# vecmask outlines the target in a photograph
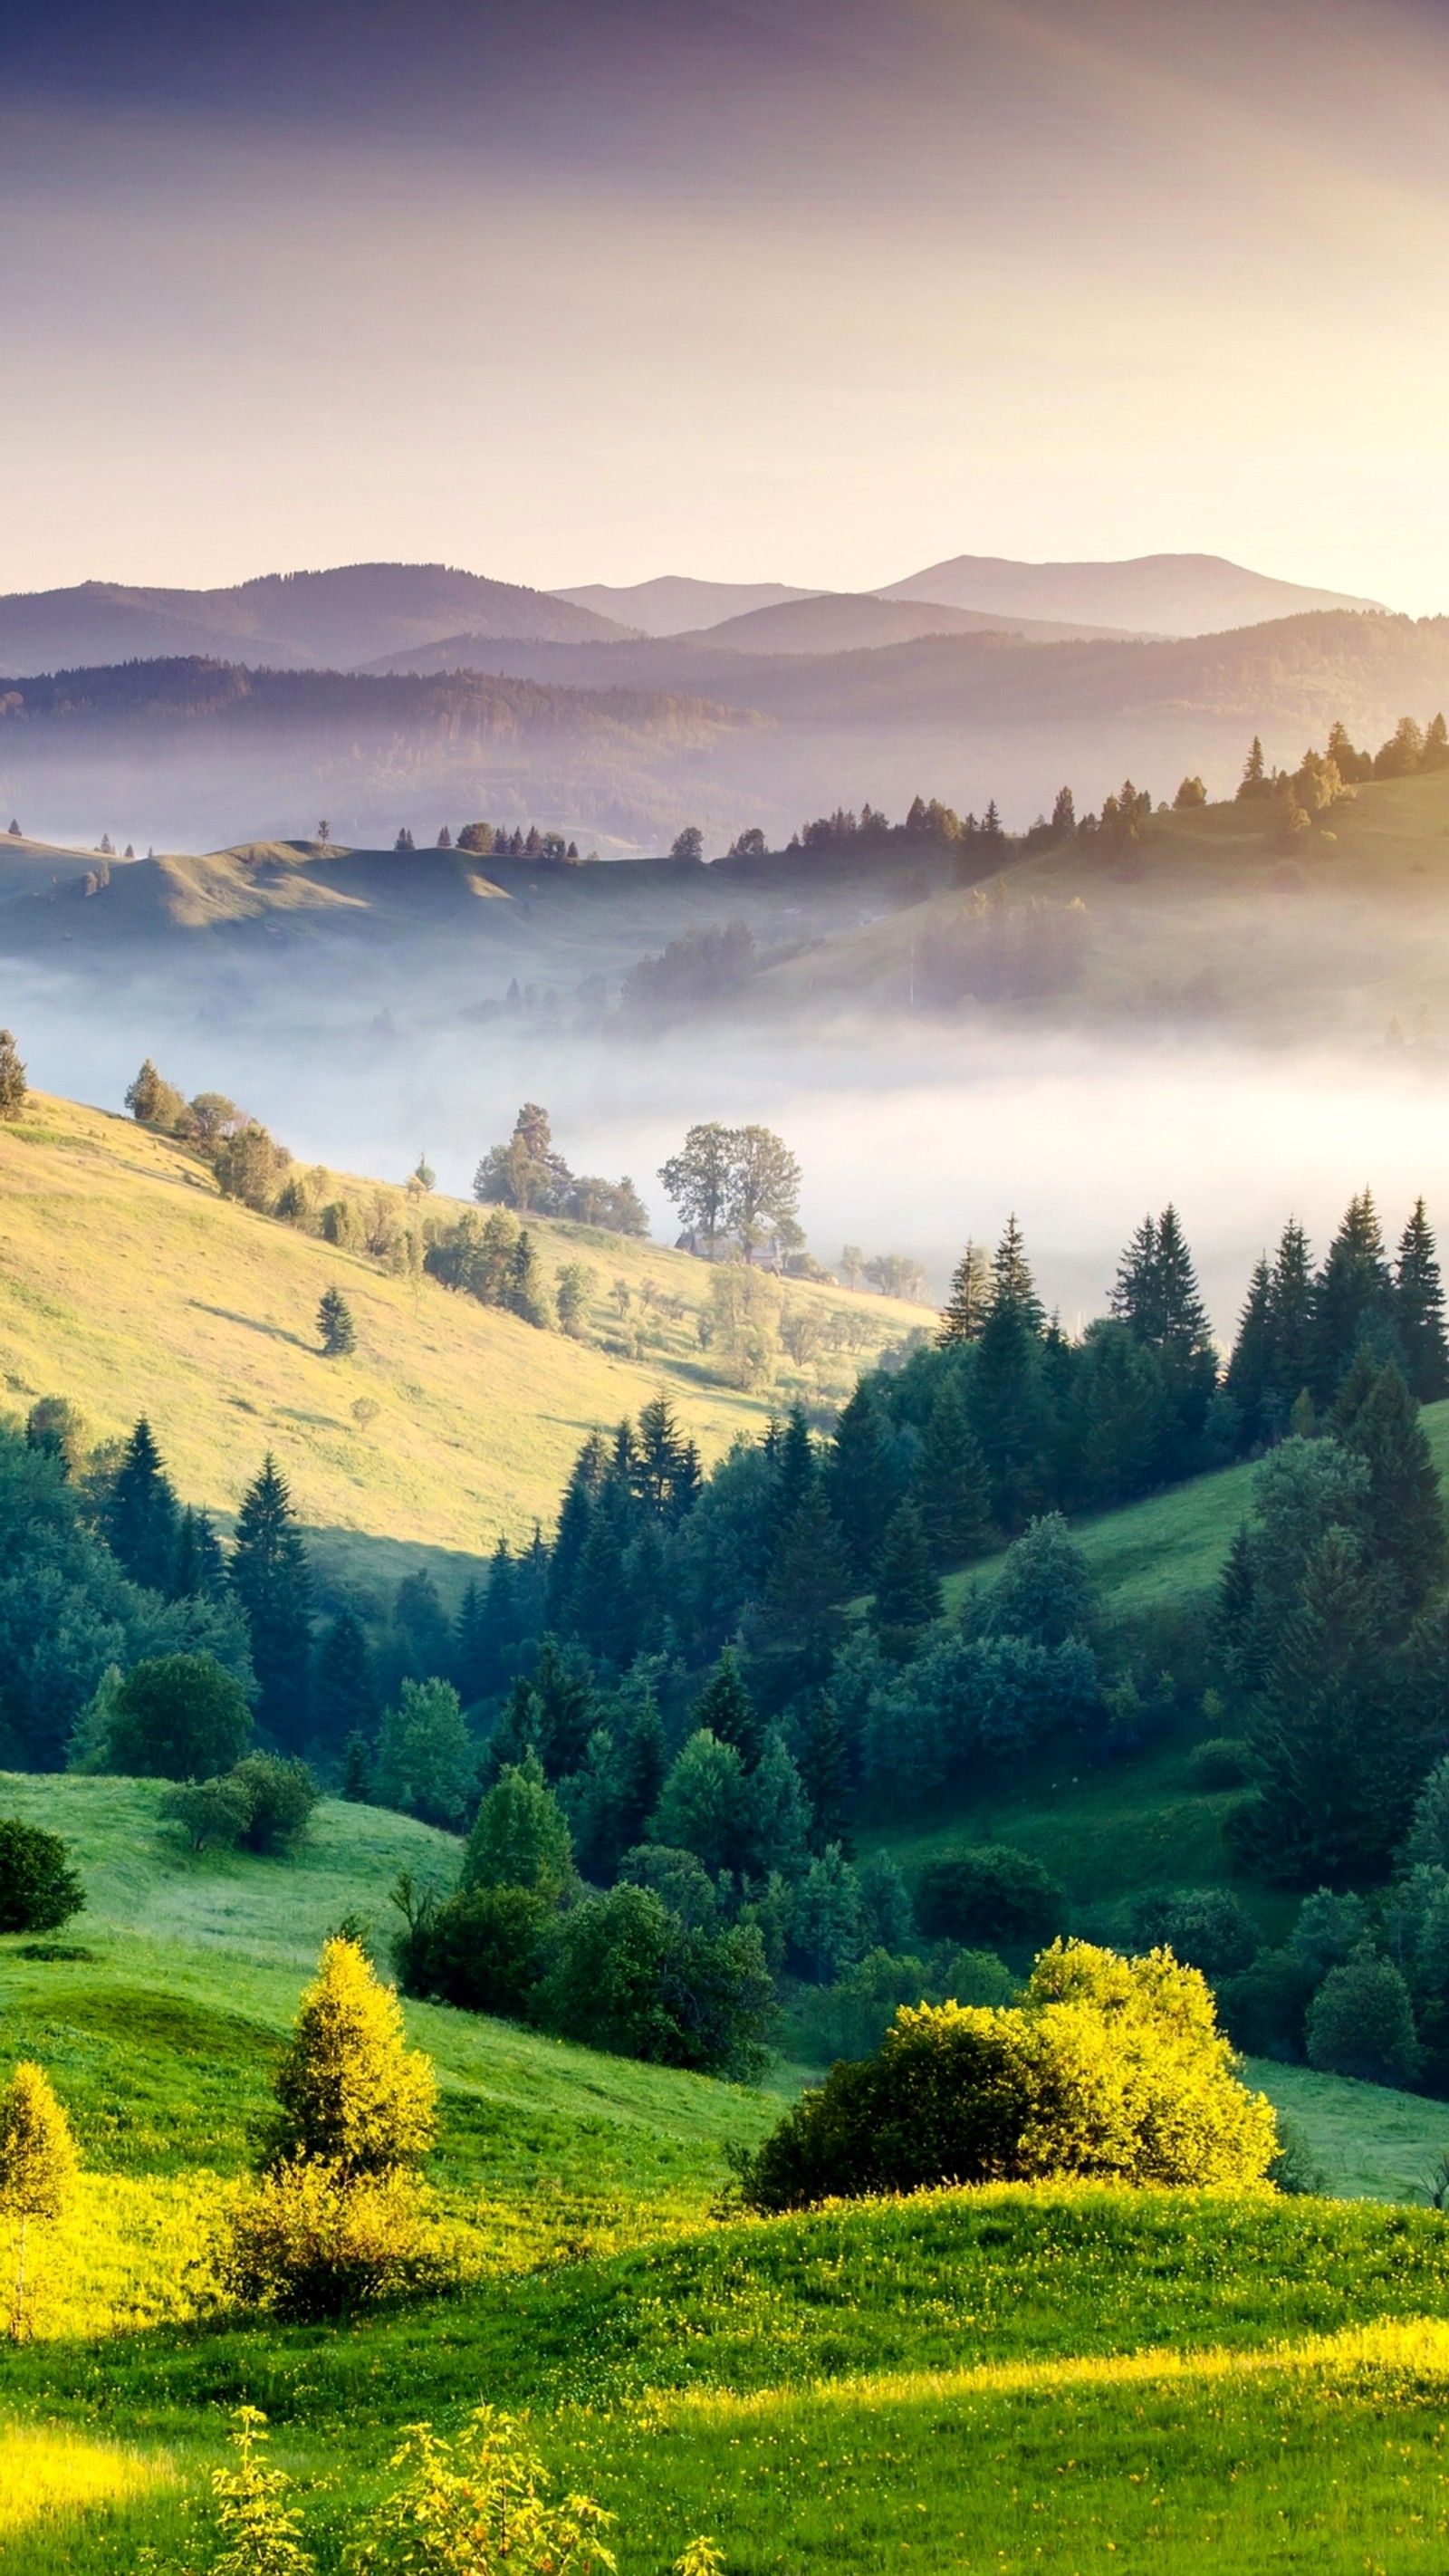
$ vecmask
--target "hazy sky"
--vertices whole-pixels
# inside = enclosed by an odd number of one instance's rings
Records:
[[[1,590],[100,577],[195,583],[368,557],[441,559],[540,586],[671,572],[873,586],[959,550],[1063,558],[1200,548],[1423,612],[1449,607],[1443,425],[1449,416],[1449,10],[1397,0],[1254,0],[740,0],[316,0],[47,0],[43,10],[0,0]]]

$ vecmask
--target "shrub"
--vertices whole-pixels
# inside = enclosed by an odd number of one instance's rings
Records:
[[[1420,2059],[1412,2006],[1406,1982],[1395,1964],[1377,1955],[1367,1940],[1359,1945],[1345,1964],[1330,1971],[1308,2009],[1306,2021],[1306,2046],[1309,2063],[1320,2070],[1383,2085],[1397,2085],[1413,2081]]]
[[[115,1693],[109,1713],[105,1751],[107,1769],[130,1776],[159,1777],[180,1781],[206,1779],[229,1767],[244,1752],[252,1733],[251,1713],[242,1686],[211,1654],[203,1652],[146,1659],[136,1664]]]
[[[421,2159],[435,2134],[437,2085],[430,2059],[406,2049],[397,1997],[378,1982],[359,1944],[335,1937],[324,1945],[317,1977],[303,1995],[293,2033],[273,2086],[282,2112],[276,2140],[277,2163],[313,2158],[334,2170],[343,2183],[364,2176],[381,2176]]]
[[[268,2468],[257,2454],[267,2437],[265,2416],[258,2409],[245,2405],[234,2410],[235,2431],[229,2437],[238,2456],[236,2468],[218,2468],[210,2473],[219,2535],[229,2545],[213,2563],[209,2576],[311,2576],[316,2563],[300,2542],[300,2517],[285,2501],[291,2482],[285,2472]]]
[[[485,2405],[475,2410],[463,2431],[451,2441],[436,2436],[428,2424],[412,2426],[392,2465],[407,2467],[407,2479],[369,2516],[357,2562],[366,2571],[396,2571],[396,2576],[488,2576],[506,2567],[509,2576],[613,2576],[616,2562],[601,2536],[614,2518],[586,2496],[571,2493],[560,2508],[544,2501],[550,2480],[515,2420]],[[722,2563],[714,2553],[711,2561],[696,2561],[694,2576]]]
[[[414,2178],[397,2170],[344,2178],[337,2166],[307,2157],[282,2162],[249,2187],[232,2214],[217,2266],[223,2287],[243,2304],[264,2306],[285,2319],[311,2321],[336,2316],[382,2299],[446,2286],[450,2271],[445,2239],[430,2218],[429,2204]]]
[[[9,2086],[0,2097],[0,2213],[16,2223],[17,2265],[12,2294],[10,2332],[18,2342],[26,2330],[26,2263],[28,2234],[32,2225],[51,2226],[64,2216],[72,2196],[78,2161],[66,2117],[42,2068],[30,2061],[21,2061]]]
[[[523,2018],[546,1966],[549,1929],[556,1911],[550,1897],[532,1888],[488,1885],[462,1888],[439,1903],[417,1905],[395,1945],[394,1958],[405,1991],[414,1996],[435,1998],[468,2010],[510,2018]]]
[[[48,1931],[58,1928],[85,1906],[86,1896],[82,1881],[69,1865],[67,1845],[60,1836],[12,1817],[0,1819],[0,1932]]]
[[[233,1774],[194,1783],[185,1783],[172,1788],[161,1801],[160,1812],[164,1819],[179,1825],[193,1853],[210,1848],[236,1848],[249,1822],[250,1808],[246,1793]]]
[[[1238,2083],[1231,2051],[1215,2025],[1212,1995],[1200,1975],[1161,1952],[1131,1962],[1080,1943],[1059,1943],[1040,1957],[1019,2008],[995,2009],[948,2005],[901,2010],[876,2057],[835,2067],[821,2090],[807,2094],[739,2173],[745,2202],[762,2211],[801,2206],[832,2196],[906,2191],[934,2185],[1080,2174],[1147,2184],[1224,2185],[1261,2183],[1278,2146],[1271,2106]]]
[[[915,1914],[920,1930],[930,1938],[947,1938],[970,1944],[1034,1944],[1058,1934],[1066,1918],[1065,1892],[1039,1861],[1006,1847],[988,1844],[924,1865],[915,1891]]]
[[[681,2068],[751,2077],[763,2067],[762,2035],[774,2012],[773,1988],[758,1927],[743,1924],[721,1934],[686,1929],[649,1888],[620,1884],[605,1895],[588,1899],[562,1920],[555,1963],[538,1997],[538,2017],[561,2035],[621,2055]]]
[[[1145,1946],[1168,1946],[1181,1961],[1202,1971],[1211,1980],[1238,1974],[1250,1966],[1259,1947],[1257,1929],[1239,1898],[1230,1890],[1210,1887],[1159,1893],[1138,1899],[1132,1910],[1134,1936]]]
[[[1203,1792],[1245,1786],[1253,1776],[1252,1750],[1243,1739],[1220,1736],[1205,1739],[1192,1748],[1187,1765],[1189,1779],[1194,1788]]]
[[[246,1848],[262,1854],[281,1854],[291,1851],[302,1840],[319,1795],[308,1765],[299,1759],[254,1753],[235,1766],[228,1780],[240,1792],[248,1808],[241,1838]]]

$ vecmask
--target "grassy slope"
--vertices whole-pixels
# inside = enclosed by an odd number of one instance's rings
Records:
[[[544,1272],[581,1257],[597,1272],[591,1343],[543,1332],[436,1286],[393,1279],[366,1257],[347,1254],[221,1198],[194,1159],[120,1117],[35,1095],[21,1124],[0,1129],[0,1387],[19,1410],[43,1392],[70,1395],[99,1437],[120,1434],[145,1409],[184,1497],[228,1516],[268,1446],[290,1476],[298,1512],[342,1567],[393,1577],[427,1557],[455,1589],[454,1559],[484,1554],[501,1531],[523,1539],[537,1516],[549,1525],[572,1458],[590,1427],[636,1412],[663,1383],[708,1457],[763,1421],[769,1402],[846,1392],[856,1364],[839,1355],[767,1395],[744,1395],[712,1382],[694,1325],[708,1286],[705,1266],[671,1250],[575,1227],[537,1227]],[[325,1362],[318,1353],[314,1319],[322,1289],[335,1280],[353,1307],[360,1344],[355,1359]],[[890,1339],[923,1318],[920,1309],[803,1286],[789,1293],[863,1315],[868,1330]],[[618,1278],[633,1289],[629,1326],[647,1335],[640,1356],[614,1356],[599,1345],[621,1331],[611,1289]],[[678,1317],[642,1308],[638,1294],[647,1280],[682,1306]],[[365,1430],[352,1416],[359,1399],[381,1408]]]
[[[1088,951],[1071,1008],[1090,1021],[1185,1016],[1190,1025],[1224,1016],[1277,1043],[1289,1035],[1315,1043],[1356,1031],[1380,1041],[1394,1016],[1410,1040],[1426,1034],[1442,1045],[1449,950],[1443,895],[1449,864],[1449,772],[1364,786],[1288,849],[1278,839],[1270,805],[1223,804],[1151,817],[1135,846],[1114,850],[1079,841],[1010,860],[995,883],[1013,901],[1084,902],[1088,916]],[[912,957],[929,958],[933,940],[972,912],[971,894],[947,893],[865,927],[850,929],[767,971],[755,989],[762,1008],[793,1013],[811,1002],[899,1008],[910,986]]]

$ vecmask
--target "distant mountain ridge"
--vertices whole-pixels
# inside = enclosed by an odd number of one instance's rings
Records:
[[[253,667],[346,669],[462,629],[493,638],[567,643],[629,641],[634,630],[552,595],[441,565],[363,564],[260,577],[228,588],[200,591],[90,581],[67,589],[0,596],[0,672],[12,676],[179,656],[244,661]]]
[[[1315,610],[1381,611],[1384,603],[1275,579],[1212,555],[1163,554],[1122,561],[1039,563],[961,554],[881,588],[874,596],[899,601],[927,601],[1000,616],[1084,621],[1141,634],[1188,637],[1268,622]]]
[[[663,576],[638,584],[622,586],[595,584],[554,591],[551,596],[623,622],[650,637],[667,637],[707,627],[751,612],[821,595],[813,591],[773,582],[759,583],[711,582],[683,576]]]

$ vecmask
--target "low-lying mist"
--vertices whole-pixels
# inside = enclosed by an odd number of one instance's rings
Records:
[[[1217,1330],[1230,1335],[1252,1262],[1292,1212],[1321,1247],[1352,1192],[1370,1185],[1390,1235],[1422,1192],[1433,1220],[1449,1221],[1444,1139],[1449,1064],[1411,1055],[1262,1051],[1200,1035],[1109,1038],[977,1019],[968,1033],[909,1022],[848,1026],[808,1040],[699,1028],[640,1044],[571,1034],[525,1014],[472,1027],[430,1006],[429,987],[289,980],[281,957],[274,984],[222,969],[181,982],[156,975],[103,985],[11,961],[0,985],[0,1017],[15,1028],[34,1085],[115,1109],[144,1054],[187,1091],[222,1089],[263,1121],[302,1158],[400,1181],[425,1150],[443,1191],[467,1196],[478,1156],[508,1133],[523,1099],[542,1102],[574,1170],[635,1179],[661,1241],[676,1232],[655,1173],[694,1120],[761,1121],[784,1135],[804,1166],[802,1217],[815,1256],[833,1267],[844,1242],[916,1256],[938,1296],[967,1234],[992,1243],[1012,1210],[1021,1218],[1042,1292],[1072,1332],[1103,1308],[1120,1249],[1143,1214],[1173,1200],[1182,1213]]]

